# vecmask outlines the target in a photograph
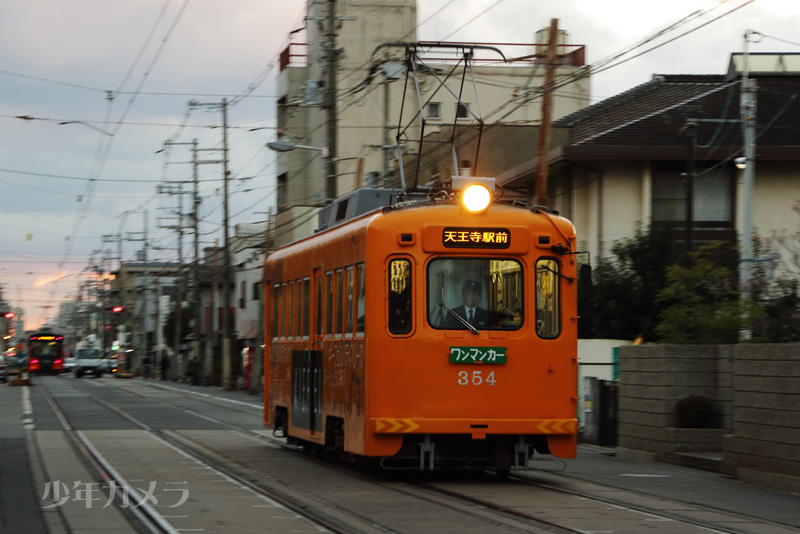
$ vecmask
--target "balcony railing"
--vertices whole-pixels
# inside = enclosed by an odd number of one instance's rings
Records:
[[[279,72],[281,72],[288,67],[303,67],[307,66],[307,43],[291,43],[280,53],[279,64]]]

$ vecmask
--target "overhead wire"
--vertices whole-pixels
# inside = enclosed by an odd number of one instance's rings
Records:
[[[452,1],[450,2],[444,6],[443,7],[443,8],[441,8],[440,10],[441,12],[441,9],[445,9],[444,8],[445,7],[446,7],[451,4],[452,4]],[[424,20],[423,23],[425,22]],[[495,5],[497,5],[496,3]],[[492,7],[494,7],[493,5]],[[498,1],[498,3],[499,3],[499,2]],[[438,13],[438,12],[437,11],[437,13]],[[422,24],[422,23],[421,22],[421,24]],[[418,24],[418,26],[419,26],[419,25]],[[610,67],[609,66],[609,68],[610,68]]]
[[[597,73],[616,67],[629,60],[650,52],[672,42],[716,21],[753,2],[755,0],[747,0],[742,4],[731,9],[713,19],[683,33],[678,36],[650,48],[630,58],[623,59],[625,55],[640,47],[645,45],[704,14],[715,10],[732,0],[713,1],[706,5],[710,9],[701,8],[663,29],[609,56],[594,63],[578,72],[557,78],[551,86],[543,86],[520,95],[505,102],[487,114],[485,118],[489,118],[513,104],[517,104],[496,121],[486,125],[489,128],[501,125],[503,120],[522,106],[542,96],[548,92],[554,92],[563,87]],[[449,155],[442,155],[440,160],[449,157]],[[437,163],[437,162],[429,162],[429,165]],[[472,139],[478,134],[472,134]]]
[[[125,118],[132,108],[139,92],[143,87],[176,27],[191,0],[184,0],[182,5],[156,50],[140,80],[126,107],[123,111],[114,129],[106,139],[101,139],[104,144],[101,152],[98,143],[98,153],[96,157],[91,176],[91,180],[87,183],[84,194],[80,198],[80,202],[73,225],[71,236],[77,235],[83,221],[89,212],[93,192],[96,185],[96,181],[102,173],[104,167],[110,153],[115,137],[122,127]],[[107,115],[104,130],[108,127],[111,103],[113,102],[113,95],[109,94],[107,99],[109,104],[107,108]],[[167,7],[171,0],[166,0],[165,6],[159,14],[154,25],[159,26]],[[74,240],[68,237],[65,241],[65,255],[71,252]],[[134,68],[141,56],[141,51],[134,61],[134,65],[129,72]],[[154,34],[152,30],[144,43],[148,43]],[[128,74],[123,79],[120,89],[127,82]],[[55,283],[50,296],[54,297],[56,289]]]

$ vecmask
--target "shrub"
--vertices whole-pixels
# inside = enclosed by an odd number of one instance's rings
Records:
[[[716,416],[713,401],[706,397],[698,395],[692,395],[679,400],[676,404],[675,409],[676,423],[678,428],[716,428]]]

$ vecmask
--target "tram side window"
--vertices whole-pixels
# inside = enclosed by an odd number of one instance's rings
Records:
[[[556,338],[560,333],[561,326],[560,321],[560,298],[558,274],[560,269],[559,265],[555,260],[547,259],[539,259],[536,264],[536,325],[538,335],[543,338]]]
[[[336,302],[335,300],[336,316],[334,328],[337,337],[342,337],[343,329],[343,311],[344,289],[344,273],[343,269],[338,269],[335,271],[336,289]]]
[[[409,259],[397,259],[390,262],[388,272],[389,278],[388,321],[389,331],[394,334],[408,334],[412,329],[412,297],[413,293],[412,266]]]
[[[354,304],[353,300],[354,296],[354,267],[349,265],[346,269],[346,283],[345,304],[345,333],[351,335],[353,332],[353,326]]]
[[[286,337],[286,326],[287,320],[286,307],[288,299],[287,292],[287,284],[283,283],[281,286],[281,299],[280,308],[281,310],[280,317],[279,334],[280,338],[285,339]]]
[[[287,306],[287,339],[292,339],[294,335],[294,293],[294,281],[288,283]]]
[[[323,301],[323,279],[320,275],[316,279],[317,284],[316,295],[316,335],[320,336],[324,334],[323,327],[323,315],[322,311],[323,309],[322,305]]]
[[[303,319],[302,334],[305,338],[309,338],[310,318],[310,314],[311,310],[310,301],[311,296],[310,291],[310,278],[305,278],[303,281]]]
[[[302,335],[307,335],[307,331],[305,323],[307,304],[307,298],[305,295],[305,285],[303,279],[298,279],[295,284],[297,293],[296,300],[296,309],[295,332],[296,339],[302,339]]]
[[[333,333],[333,298],[334,294],[333,273],[330,271],[325,274],[327,291],[326,294],[326,303],[325,326],[326,337],[331,337]]]
[[[360,262],[357,266],[358,289],[357,304],[357,319],[356,323],[357,333],[363,335],[365,331],[365,290],[366,286],[365,273],[365,264]]]
[[[277,284],[273,286],[273,310],[272,331],[272,335],[273,339],[277,339],[279,335],[279,329],[280,307],[280,286]]]

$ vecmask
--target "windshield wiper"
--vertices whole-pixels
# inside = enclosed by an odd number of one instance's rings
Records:
[[[479,335],[479,331],[465,319],[444,304],[444,288],[442,288],[442,298],[439,304],[440,308],[442,308],[448,312],[451,316],[457,319],[460,323],[466,327],[475,335]]]

